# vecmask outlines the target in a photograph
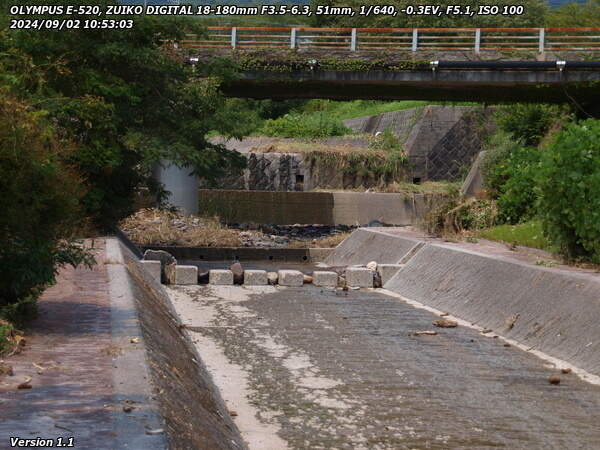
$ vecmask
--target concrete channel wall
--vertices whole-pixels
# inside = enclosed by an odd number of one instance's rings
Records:
[[[164,290],[141,265],[136,257],[131,251],[121,244],[120,249],[131,280],[152,379],[162,415],[165,419],[170,449],[234,449],[238,450],[247,448],[205,366],[191,341],[191,336],[182,326],[169,297]]]
[[[332,266],[345,265],[366,264],[371,261],[375,261],[381,264],[392,264],[399,263],[408,254],[423,245],[423,243],[415,239],[396,236],[385,233],[385,231],[381,231],[362,229],[358,229],[336,247],[330,255],[325,259],[325,263]]]
[[[208,190],[200,189],[199,202],[201,213],[217,215],[228,223],[252,223],[285,225],[300,224],[347,225],[367,225],[376,220],[384,224],[402,226],[415,224],[425,214],[434,198],[421,194],[372,193],[352,192],[300,192],[225,190]]]
[[[537,266],[516,261],[506,261],[494,256],[485,255],[437,244],[427,244],[421,248],[397,274],[384,287],[405,297],[447,312],[487,328],[527,346],[568,362],[592,373],[600,375],[600,278],[593,275]]]
[[[383,287],[408,299],[445,312],[514,340],[533,350],[538,350],[596,375],[600,374],[600,276],[593,273],[534,265],[532,261],[524,261],[495,252],[483,253],[448,244],[429,242],[397,232],[388,233],[370,229],[359,229],[339,245],[325,261],[331,265],[365,264],[372,260],[381,263],[406,263]]]

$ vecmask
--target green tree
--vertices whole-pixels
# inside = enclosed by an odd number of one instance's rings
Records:
[[[536,27],[543,26],[548,8],[546,3],[541,0],[499,0],[491,3],[477,0],[458,0],[439,2],[432,2],[428,0],[378,0],[371,2],[365,2],[361,0],[310,0],[314,9],[318,5],[343,6],[353,6],[357,12],[361,5],[394,5],[398,12],[396,17],[385,15],[373,15],[369,17],[356,15],[354,17],[339,15],[327,15],[313,16],[313,24],[319,26],[368,27]],[[472,17],[453,15],[406,15],[399,11],[409,5],[433,5],[439,5],[444,12],[447,5],[470,6],[474,8],[480,5],[497,5],[501,7],[508,5],[524,5],[524,14],[518,16],[498,15],[476,15]]]
[[[557,136],[555,140],[544,152],[536,179],[539,198],[539,211],[545,233],[567,258],[586,258],[600,264],[600,121],[590,119],[579,123],[568,124]]]
[[[600,27],[600,0],[588,0],[584,3],[571,2],[565,4],[560,7],[553,10],[548,14],[547,23],[550,27]]]
[[[83,200],[87,214],[98,224],[107,227],[131,212],[135,191],[143,186],[157,189],[151,178],[152,169],[160,160],[169,160],[180,166],[192,167],[195,173],[210,180],[217,178],[226,171],[242,167],[243,159],[222,146],[209,143],[205,133],[215,129],[223,135],[241,137],[246,131],[246,121],[242,111],[228,107],[218,92],[219,81],[213,77],[200,78],[179,52],[174,49],[172,43],[183,38],[187,31],[201,32],[193,22],[175,17],[135,16],[134,28],[125,30],[105,29],[77,29],[57,31],[11,30],[2,34],[0,56],[6,71],[4,75],[22,97],[44,108],[61,133],[72,138],[78,145],[70,160],[81,173],[86,190]],[[2,14],[7,14],[6,0],[2,0]],[[19,3],[24,6],[37,3],[28,0]],[[52,0],[44,4],[64,4],[57,0]],[[83,0],[69,4],[86,4]]]
[[[79,175],[65,163],[74,148],[73,143],[59,137],[43,111],[37,110],[16,98],[3,87],[0,91],[0,210],[0,308],[0,317],[16,320],[34,305],[36,296],[44,287],[53,282],[58,267],[65,264],[91,263],[92,259],[82,248],[68,242],[81,230],[81,199],[85,195]]]

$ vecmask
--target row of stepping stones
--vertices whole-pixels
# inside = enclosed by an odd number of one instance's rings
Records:
[[[249,286],[280,285],[280,286],[297,287],[312,283],[319,287],[337,287],[366,288],[381,287],[403,266],[399,264],[379,264],[371,262],[365,266],[354,266],[342,268],[332,268],[328,270],[315,270],[311,275],[307,275],[297,270],[280,270],[276,272],[269,272],[265,270],[243,269],[239,262],[233,263],[229,269],[214,269],[204,273],[199,273],[198,267],[191,265],[180,265],[168,252],[148,250],[141,261],[143,265],[153,278],[164,284],[183,285],[209,284],[214,285],[226,285],[243,284]]]

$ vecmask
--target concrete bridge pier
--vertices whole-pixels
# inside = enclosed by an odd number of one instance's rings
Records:
[[[154,178],[163,185],[165,190],[169,191],[168,202],[182,211],[185,215],[194,215],[198,214],[198,180],[196,176],[191,174],[192,169],[188,167],[181,168],[168,161],[163,160],[154,170]]]

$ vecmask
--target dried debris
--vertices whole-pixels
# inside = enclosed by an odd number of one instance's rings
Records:
[[[423,331],[418,331],[414,333],[415,336],[430,335],[436,335],[438,334],[437,331],[431,330],[425,330]]]
[[[14,376],[14,373],[13,366],[4,362],[0,362],[0,376]]]
[[[26,389],[31,389],[32,387],[32,385],[30,383],[32,379],[32,378],[28,376],[23,382],[17,385],[17,389],[21,390]]]
[[[445,319],[441,319],[433,322],[433,325],[437,327],[444,328],[454,328],[458,326],[458,324],[456,321]]]
[[[561,382],[561,378],[558,376],[551,376],[548,378],[548,382],[553,385],[559,385]]]

